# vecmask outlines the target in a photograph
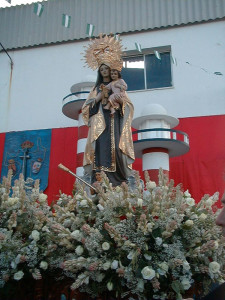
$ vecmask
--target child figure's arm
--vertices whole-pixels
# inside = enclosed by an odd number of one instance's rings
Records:
[[[103,87],[107,88],[105,89],[111,90],[112,89],[111,84],[111,82]]]
[[[115,83],[115,87],[120,88],[121,91],[126,91],[127,90],[127,86],[126,82],[122,79],[120,79]]]

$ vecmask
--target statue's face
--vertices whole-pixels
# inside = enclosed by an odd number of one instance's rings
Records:
[[[102,66],[101,64],[99,71],[100,69],[100,74],[101,74],[103,78],[108,77],[109,77],[110,73],[110,71],[109,67],[103,64]]]
[[[119,77],[118,72],[118,71],[113,69],[112,71],[111,69],[111,76],[112,80],[118,80]]]

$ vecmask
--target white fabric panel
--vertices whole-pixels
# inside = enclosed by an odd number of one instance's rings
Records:
[[[85,149],[87,138],[82,138],[84,139],[79,139],[77,143],[77,153],[83,153]]]
[[[159,152],[153,152],[151,153],[147,153],[143,155],[143,171],[146,170],[157,169],[161,168],[164,170],[168,170],[169,172],[169,156],[167,153]]]
[[[82,177],[84,175],[84,171],[83,167],[80,167],[76,168],[76,175],[80,177]]]
[[[80,113],[78,119],[78,127],[80,127],[84,125],[85,125],[82,117],[82,113]]]

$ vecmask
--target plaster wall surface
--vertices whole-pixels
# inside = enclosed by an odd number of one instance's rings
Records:
[[[122,36],[122,42],[126,50],[135,50],[135,42],[141,43],[142,49],[170,45],[172,57],[176,58],[177,64],[172,64],[172,74],[173,86],[168,88],[129,92],[129,96],[134,104],[136,117],[140,116],[144,106],[150,103],[159,103],[166,109],[168,114],[177,118],[200,116],[218,115],[225,114],[225,21],[207,23],[162,29],[153,31],[128,34]],[[14,63],[12,73],[10,66],[10,60],[4,52],[0,52],[0,132],[17,131],[39,129],[77,126],[77,121],[68,118],[62,114],[62,99],[70,93],[71,86],[84,80],[88,76],[96,75],[96,73],[84,66],[81,54],[84,50],[83,46],[88,44],[88,41],[78,41],[78,42],[23,49],[8,52]],[[223,76],[215,75],[214,72],[221,72]]]

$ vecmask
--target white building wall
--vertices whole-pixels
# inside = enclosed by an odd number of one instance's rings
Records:
[[[148,103],[159,103],[167,110],[168,114],[178,118],[225,114],[225,21],[218,21],[209,23],[172,28],[140,33],[122,35],[122,44],[129,50],[135,50],[135,42],[140,43],[143,48],[159,47],[171,44],[172,54],[177,61],[177,65],[172,65],[173,87],[169,88],[128,93],[135,106],[135,117],[139,116],[144,106]],[[0,52],[0,132],[17,131],[39,129],[77,126],[77,122],[66,117],[62,113],[62,99],[70,93],[70,86],[81,81],[86,77],[97,73],[85,67],[82,59],[83,45],[87,45],[87,41],[78,42],[24,49],[8,52],[14,63],[11,84],[10,80],[10,60],[4,52]],[[213,75],[216,71],[221,72],[223,76]]]

